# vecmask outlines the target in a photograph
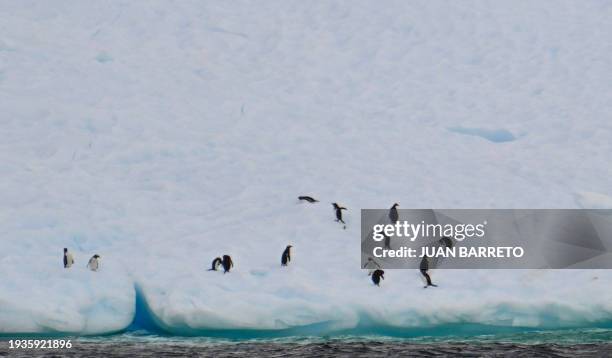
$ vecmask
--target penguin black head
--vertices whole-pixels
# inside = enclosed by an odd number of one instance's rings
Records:
[[[453,242],[450,237],[444,236],[442,238],[438,240],[438,242],[446,247],[453,247]]]
[[[334,202],[333,204],[332,202],[333,207],[337,210],[347,210],[346,208],[341,206]]]
[[[384,279],[384,271],[380,269],[378,269],[373,272],[373,275],[379,277],[383,277]]]
[[[400,205],[398,203],[394,203],[392,207],[394,208]]]
[[[289,249],[292,248],[292,245],[289,245],[285,248]]]
[[[66,248],[64,248],[63,251],[65,253],[69,250]]]
[[[93,256],[93,257],[97,259],[101,257],[100,256],[96,254]]]

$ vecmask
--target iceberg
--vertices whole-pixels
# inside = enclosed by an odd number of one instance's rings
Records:
[[[610,207],[609,155],[612,151],[608,73],[612,47],[600,44],[612,31],[605,6],[595,2],[574,6],[545,2],[500,2],[493,6],[477,2],[433,3],[428,1],[379,3],[279,2],[274,4],[221,2],[171,4],[163,1],[98,3],[61,1],[32,3],[0,2],[0,274],[0,335],[99,335],[137,328],[183,335],[297,335],[354,332],[417,334],[447,331],[456,325],[524,329],[607,325],[612,321],[611,272],[594,270],[538,271],[431,271],[438,288],[424,290],[418,271],[388,270],[380,287],[374,287],[360,264],[359,208],[386,208],[396,201],[406,208],[533,208]],[[231,254],[237,266],[229,273],[207,271],[214,256]],[[346,229],[334,221],[332,201],[346,206]],[[76,265],[67,271],[60,264],[64,246],[75,254]],[[94,253],[102,257],[100,271],[91,273],[84,265]],[[281,253],[288,243],[294,246],[289,267],[280,267]],[[308,194],[321,200],[316,204],[300,203],[296,196]],[[579,27],[552,19],[579,19]]]

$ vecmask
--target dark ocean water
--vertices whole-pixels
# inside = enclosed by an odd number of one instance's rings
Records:
[[[134,343],[120,345],[105,343],[83,343],[69,350],[43,351],[25,351],[19,350],[10,352],[3,350],[0,356],[29,357],[35,356],[50,357],[90,357],[94,356],[107,357],[305,357],[381,357],[396,356],[419,357],[442,357],[446,356],[461,357],[599,357],[612,356],[612,344],[593,344],[571,345],[543,344],[531,345],[495,343],[478,344],[462,343],[450,343],[422,344],[402,342],[351,342],[331,341],[326,343],[311,343],[307,344],[289,343],[268,343],[264,342],[210,345],[211,346],[181,343],[158,343],[145,345]]]
[[[229,357],[381,357],[398,356],[421,357],[612,357],[612,329],[582,329],[576,330],[528,332],[522,333],[486,335],[466,337],[424,337],[405,339],[380,336],[306,337],[287,337],[272,339],[225,339],[221,338],[158,336],[143,332],[129,332],[117,335],[97,337],[67,337],[54,339],[71,339],[72,349],[37,350],[9,349],[8,337],[0,340],[0,356],[21,357]]]

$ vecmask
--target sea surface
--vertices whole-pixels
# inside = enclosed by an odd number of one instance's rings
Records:
[[[90,357],[94,356],[117,357],[276,357],[376,357],[380,356],[441,357],[447,356],[470,357],[612,357],[612,329],[577,329],[575,330],[541,331],[491,335],[402,338],[372,335],[364,336],[308,337],[294,337],[251,339],[236,339],[201,337],[181,337],[150,334],[146,331],[135,331],[114,335],[94,337],[55,337],[51,339],[71,339],[72,348],[44,350],[9,349],[9,337],[0,338],[0,356],[21,357]]]

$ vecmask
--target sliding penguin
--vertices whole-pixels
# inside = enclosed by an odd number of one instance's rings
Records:
[[[379,269],[377,269],[372,273],[371,278],[373,282],[376,286],[379,286],[381,278],[382,279],[384,280],[384,271]]]
[[[394,203],[394,205],[390,208],[389,215],[389,219],[392,221],[390,222],[394,224],[399,220],[399,216],[397,206],[399,206],[399,204],[398,203]]]
[[[217,271],[219,267],[222,263],[222,261],[220,257],[216,257],[212,262],[211,269],[210,267],[209,271]]]
[[[333,206],[335,211],[336,219],[335,221],[340,223],[345,224],[345,223],[342,218],[342,210],[348,210],[344,207],[339,206],[337,203],[332,203]],[[346,228],[346,226],[343,227]]]
[[[70,253],[69,253],[67,248],[64,248],[63,251],[64,251],[63,260],[64,268],[70,268],[74,263],[73,255]]]
[[[297,198],[301,201],[306,201],[310,203],[315,203],[319,201],[310,196],[300,196]]]
[[[425,277],[427,284],[427,285],[423,287],[426,288],[430,286],[437,287],[437,285],[433,284],[431,280],[431,278],[427,272],[429,269],[429,264],[427,256],[423,256],[423,258],[420,264],[420,270],[421,274]]]
[[[232,260],[230,256],[228,255],[223,255],[222,261],[222,265],[224,269],[224,273],[230,272],[230,270],[234,265]]]
[[[87,267],[88,268],[92,271],[97,271],[99,268],[99,262],[100,256],[96,254],[92,256],[88,262]]]
[[[288,262],[291,261],[291,251],[292,245],[288,245],[284,251],[283,251],[281,259],[281,266],[287,266]]]

